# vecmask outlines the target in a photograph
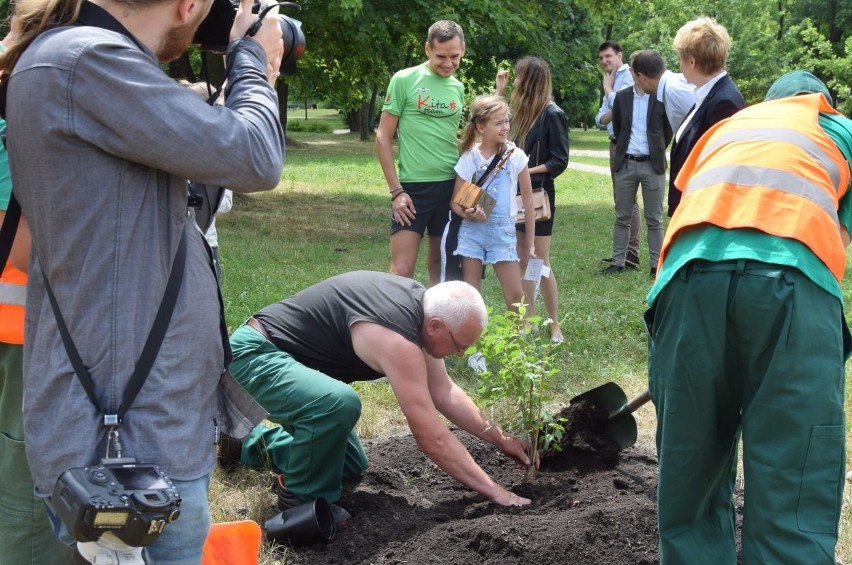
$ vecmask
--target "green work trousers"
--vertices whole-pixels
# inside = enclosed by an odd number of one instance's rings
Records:
[[[269,413],[268,419],[282,427],[257,426],[243,444],[241,462],[253,466],[272,466],[283,473],[287,489],[305,502],[322,497],[332,503],[341,498],[342,478],[361,474],[367,467],[367,458],[354,427],[361,413],[360,399],[352,387],[300,363],[287,353],[279,349],[249,326],[241,326],[231,337],[233,360],[229,368],[232,374]]]
[[[738,439],[743,441],[744,493],[742,564],[833,564],[842,499],[845,456],[844,410],[844,364],[849,336],[840,302],[794,268],[744,260],[719,262],[693,262],[685,266],[662,291],[653,309],[646,314],[649,328],[649,383],[658,418],[656,439],[659,461],[658,509],[661,564],[720,565],[736,563],[735,518],[732,498],[736,473]]]
[[[0,343],[0,565],[56,565],[70,562],[71,548],[55,537],[42,500],[34,494],[33,485],[24,449],[22,414],[23,381],[22,372],[22,345]]]

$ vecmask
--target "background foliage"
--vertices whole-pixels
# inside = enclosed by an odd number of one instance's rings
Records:
[[[413,0],[403,3],[392,0],[301,0],[302,11],[287,8],[284,12],[301,20],[309,48],[299,63],[298,75],[286,78],[291,103],[330,101],[347,117],[351,128],[361,132],[361,139],[367,139],[377,116],[383,91],[394,72],[424,60],[423,45],[429,24],[438,19],[452,19],[463,25],[468,50],[458,75],[466,84],[469,96],[491,90],[498,65],[510,66],[523,55],[538,55],[549,61],[553,70],[555,99],[567,113],[570,126],[591,125],[598,103],[601,76],[597,64],[597,47],[603,39],[619,40],[627,58],[632,51],[647,48],[660,50],[671,69],[677,70],[677,60],[670,43],[681,24],[700,15],[712,16],[728,28],[734,42],[728,69],[749,103],[760,101],[773,80],[788,69],[808,68],[825,80],[839,101],[838,107],[848,115],[852,112],[852,3],[847,0],[651,0],[620,2],[597,0],[518,0],[501,4],[482,0]],[[0,15],[5,23],[9,7],[8,0],[0,0]],[[197,63],[197,53],[190,58]]]

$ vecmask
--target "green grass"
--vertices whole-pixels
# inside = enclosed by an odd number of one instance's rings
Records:
[[[256,310],[330,276],[354,269],[388,270],[389,264],[388,231],[390,214],[387,189],[371,142],[359,142],[357,134],[331,135],[291,132],[281,184],[274,192],[235,197],[234,209],[217,220],[224,273],[223,289],[228,325],[232,330]],[[642,269],[614,277],[594,277],[600,258],[610,255],[613,217],[610,177],[568,169],[557,181],[557,209],[551,263],[559,284],[561,324],[566,340],[558,355],[562,370],[555,383],[557,404],[566,405],[572,396],[608,381],[615,381],[632,397],[647,389],[647,342],[643,323],[644,299],[649,287],[647,252],[643,252]],[[269,473],[243,470],[227,475],[217,472],[210,492],[215,522],[247,517],[263,522],[273,500],[267,492]],[[364,438],[405,425],[386,382],[360,383],[356,387],[363,399],[363,413],[358,430]],[[571,149],[607,149],[608,140],[602,131],[571,131]],[[462,359],[448,359],[449,373],[472,394],[477,383]],[[852,559],[851,514],[845,504],[838,557],[847,562]],[[655,421],[651,404],[635,413],[640,425],[640,442],[652,443]],[[482,289],[487,303],[496,309],[503,308],[502,294],[490,269]],[[265,549],[261,564],[286,563],[286,553],[272,555]],[[421,260],[415,276],[425,282],[425,268]],[[852,303],[852,287],[847,285],[846,303]],[[847,413],[847,439],[852,423]]]
[[[306,113],[304,107],[293,108],[294,101],[290,100],[292,106],[288,110],[287,116],[288,122],[291,120],[300,120],[332,122],[337,127],[343,127],[343,122],[340,114],[337,109],[313,109],[309,108]]]
[[[584,149],[608,151],[609,143],[608,135],[606,130],[590,129],[586,130],[578,129],[571,129],[569,132],[569,142],[571,150],[580,149]]]

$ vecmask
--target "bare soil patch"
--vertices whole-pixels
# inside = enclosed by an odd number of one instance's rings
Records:
[[[340,504],[354,515],[351,524],[330,543],[298,548],[288,555],[288,561],[300,565],[375,564],[392,565],[411,564],[484,565],[499,564],[560,563],[649,565],[659,562],[656,511],[657,462],[653,447],[639,445],[620,452],[574,428],[567,433],[564,450],[544,457],[538,476],[533,483],[521,484],[523,471],[516,470],[496,448],[460,431],[455,432],[479,464],[499,483],[532,500],[532,504],[522,508],[497,507],[442,472],[420,451],[409,433],[398,433],[364,442],[371,466],[359,481],[347,484]]]

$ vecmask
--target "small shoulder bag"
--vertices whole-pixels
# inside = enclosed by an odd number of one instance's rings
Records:
[[[535,222],[545,221],[551,219],[552,211],[550,205],[549,197],[544,188],[544,181],[542,181],[540,186],[532,188],[532,194]],[[517,209],[516,220],[516,224],[525,224],[526,212],[521,194],[519,192],[516,196],[516,205]],[[541,132],[539,132],[539,138],[536,145],[536,163],[540,165],[540,152]]]

